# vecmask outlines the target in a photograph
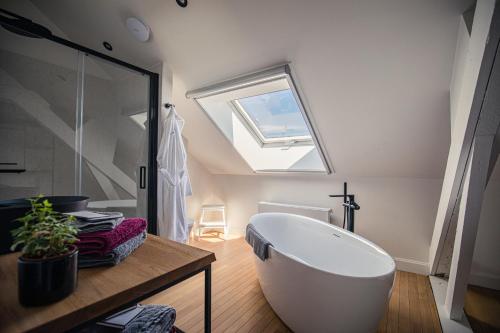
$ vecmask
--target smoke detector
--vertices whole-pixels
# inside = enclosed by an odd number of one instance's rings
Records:
[[[149,40],[151,31],[150,27],[135,17],[130,17],[126,19],[126,26],[129,31],[137,40],[141,42],[145,42]]]

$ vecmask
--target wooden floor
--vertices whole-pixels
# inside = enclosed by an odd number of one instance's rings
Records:
[[[253,264],[253,253],[251,249],[242,238],[225,241],[219,238],[214,233],[197,241],[192,241],[191,245],[215,252],[217,259],[212,268],[212,332],[290,332],[272,310],[261,291]],[[404,272],[397,272],[394,291],[385,315],[380,324],[379,332],[441,332],[439,321],[428,277]],[[176,326],[189,333],[203,331],[203,290],[204,286],[203,273],[149,299],[146,303],[169,304],[175,307],[177,311]]]
[[[442,332],[439,318],[437,310],[429,280],[427,276],[410,273],[401,271],[397,271],[393,292],[385,315],[381,321],[378,332]]]
[[[474,286],[469,286],[466,294],[465,305],[464,309],[472,328],[475,333],[500,333],[500,291]]]

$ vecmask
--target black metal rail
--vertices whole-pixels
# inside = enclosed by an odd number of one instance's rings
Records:
[[[211,264],[210,264],[202,268],[178,279],[164,285],[156,289],[136,297],[132,300],[97,317],[79,324],[71,329],[70,332],[77,332],[91,324],[105,319],[113,314],[131,307],[150,297],[159,293],[184,281],[204,271],[205,278],[204,316],[204,333],[211,333]]]

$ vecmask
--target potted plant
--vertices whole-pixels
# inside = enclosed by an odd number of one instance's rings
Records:
[[[53,211],[52,204],[41,196],[31,200],[31,209],[22,217],[15,220],[22,225],[11,232],[15,241],[11,248],[14,252],[20,246],[22,254],[18,260],[18,290],[20,303],[26,306],[42,305],[59,300],[69,295],[75,290],[77,283],[77,259],[78,253],[77,248],[74,244],[77,240],[77,229],[70,224],[76,218]]]

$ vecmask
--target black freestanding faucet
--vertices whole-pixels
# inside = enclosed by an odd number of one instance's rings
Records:
[[[344,208],[344,214],[343,227],[349,231],[354,232],[354,216],[355,210],[359,210],[360,206],[355,202],[355,194],[348,194],[347,189],[347,182],[344,182],[344,193],[341,195],[329,195],[329,197],[343,197],[344,200],[342,205]]]

